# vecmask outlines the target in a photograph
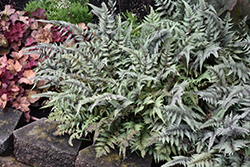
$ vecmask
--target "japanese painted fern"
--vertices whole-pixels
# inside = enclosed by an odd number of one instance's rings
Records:
[[[57,91],[45,92],[39,96],[49,97],[50,101],[46,106],[54,106],[49,118],[59,122],[57,134],[61,135],[68,132],[71,136],[69,143],[75,138],[79,139],[89,133],[94,133],[93,139],[98,157],[108,153],[110,149],[118,148],[121,154],[125,157],[127,150],[140,152],[142,157],[147,153],[153,155],[156,161],[165,160],[169,161],[164,166],[172,166],[176,164],[187,166],[250,166],[249,132],[250,128],[249,122],[250,116],[249,112],[250,102],[249,69],[250,65],[249,48],[250,36],[238,34],[232,31],[229,14],[223,20],[217,16],[213,7],[200,0],[198,4],[191,4],[187,1],[181,0],[156,0],[157,11],[151,9],[150,13],[136,29],[137,34],[131,33],[134,27],[130,21],[123,21],[120,16],[115,15],[114,3],[107,5],[103,3],[101,8],[91,5],[94,14],[99,17],[99,24],[89,24],[90,30],[85,30],[84,35],[89,40],[83,39],[81,28],[66,22],[54,21],[49,22],[64,26],[68,26],[75,36],[75,42],[74,46],[50,44],[42,44],[34,47],[39,48],[41,58],[48,57],[40,65],[37,71],[36,81],[47,80],[48,84],[44,87],[55,87]]]

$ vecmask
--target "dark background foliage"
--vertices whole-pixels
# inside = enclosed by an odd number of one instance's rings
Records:
[[[128,11],[133,13],[142,18],[148,13],[149,8],[150,4],[151,6],[155,3],[154,2],[153,0],[120,0],[120,2],[119,4],[119,0],[114,0],[112,1],[116,1],[116,5],[117,11],[116,11],[117,13],[121,12],[125,12],[124,13],[128,10]],[[89,0],[90,3],[100,7],[102,2],[108,3],[107,2],[110,0]]]
[[[22,9],[26,6],[24,5],[30,0],[1,0],[0,3],[0,11],[4,10],[4,6],[9,4],[13,6],[16,10],[24,10]]]
[[[149,6],[154,4],[153,2],[155,1],[151,0],[120,0],[120,4],[118,0],[114,0],[112,1],[116,1],[117,13],[122,12],[126,12],[127,10],[133,13],[134,13],[142,18],[144,16],[148,13]],[[0,3],[0,11],[4,10],[4,6],[8,4],[11,4],[15,9],[19,10],[23,10],[23,7],[24,9],[26,3],[30,1],[28,0],[1,0]],[[100,7],[102,2],[108,3],[108,0],[89,0],[89,3],[93,4]]]

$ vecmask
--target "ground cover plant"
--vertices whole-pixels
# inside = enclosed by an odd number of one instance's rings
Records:
[[[0,106],[3,110],[6,106],[7,107],[18,109],[23,112],[26,120],[28,122],[35,117],[30,117],[30,105],[37,105],[39,98],[32,98],[31,96],[38,93],[40,93],[44,90],[40,89],[34,88],[34,79],[32,79],[35,75],[34,68],[38,66],[38,63],[42,61],[39,57],[39,55],[34,54],[26,55],[24,54],[23,47],[33,46],[34,45],[41,42],[46,43],[54,43],[59,42],[64,43],[68,37],[71,33],[70,32],[63,34],[65,30],[51,24],[40,23],[33,18],[28,17],[27,12],[21,11],[17,11],[10,6],[11,5],[6,5],[4,10],[0,12],[0,56],[1,54],[0,63]],[[46,15],[38,15],[43,12],[42,10],[31,13],[39,18],[45,18]],[[39,82],[38,87],[45,83]]]
[[[40,49],[41,58],[48,57],[37,68],[35,82],[46,80],[49,82],[42,88],[54,86],[57,90],[45,92],[34,97],[47,97],[51,100],[46,106],[54,108],[49,118],[58,121],[59,125],[55,135],[70,134],[70,145],[75,138],[79,139],[88,134],[93,134],[93,141],[98,157],[109,153],[110,149],[117,148],[125,159],[127,151],[136,151],[143,157],[147,154],[151,154],[156,161],[169,161],[162,166],[172,166],[180,164],[186,166],[250,166],[249,126],[250,86],[249,80],[250,70],[249,48],[250,40],[244,20],[239,24],[242,31],[234,31],[229,12],[222,18],[218,17],[215,9],[203,0],[199,0],[197,4],[182,0],[156,0],[156,11],[151,9],[150,14],[145,17],[141,25],[133,26],[133,22],[129,20],[122,21],[121,17],[115,14],[115,5],[111,0],[108,6],[103,3],[101,8],[91,5],[93,14],[97,15],[99,19],[99,24],[88,24],[88,29],[84,31],[81,27],[62,21],[51,21],[51,23],[67,26],[75,35],[76,43],[70,47],[59,44],[41,44],[34,47]]]
[[[80,23],[82,22],[87,23],[91,21],[92,17],[91,13],[89,13],[89,9],[87,5],[88,1],[87,0],[81,1],[83,0],[53,0],[55,1],[49,0],[32,0],[27,3],[25,8],[24,9],[25,11],[29,11],[31,13],[37,9],[38,8],[43,9],[46,11],[46,15],[48,20],[58,20],[70,22],[75,24]]]

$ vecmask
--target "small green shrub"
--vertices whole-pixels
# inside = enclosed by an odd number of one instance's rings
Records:
[[[127,150],[140,152],[142,157],[147,153],[151,154],[156,161],[167,160],[165,167],[180,164],[187,166],[250,166],[250,114],[249,110],[250,102],[250,38],[246,32],[233,31],[229,13],[222,19],[218,17],[214,8],[203,0],[199,0],[199,4],[191,4],[184,0],[156,0],[157,11],[151,10],[150,14],[145,17],[141,25],[133,27],[133,22],[126,20],[122,21],[120,16],[115,15],[115,5],[111,1],[108,8],[104,3],[100,9],[92,5],[93,12],[100,20],[98,24],[87,24],[91,28],[83,34],[88,37],[88,42],[80,36],[76,36],[78,42],[72,47],[51,44],[47,45],[43,44],[36,46],[41,49],[41,57],[48,57],[37,69],[36,81],[49,80],[48,86],[55,86],[58,91],[48,91],[38,96],[49,97],[50,101],[47,106],[54,106],[50,118],[59,122],[58,130],[55,134],[61,135],[67,133],[71,135],[69,143],[75,138],[80,138],[89,133],[94,133],[93,139],[98,157],[107,154],[111,148],[117,148],[125,158]],[[69,23],[57,21],[51,23],[69,26],[75,35],[81,34],[82,29]],[[244,23],[241,28],[244,30]],[[137,33],[132,33],[135,29]]]
[[[35,11],[38,7],[45,10],[46,11],[47,19],[50,20],[60,20],[69,22],[74,23],[74,24],[83,22],[87,24],[87,23],[91,21],[92,17],[93,16],[89,13],[89,9],[87,5],[87,0],[86,1],[82,1],[72,0],[71,1],[67,0],[55,0],[57,1],[51,0],[33,0],[28,3],[27,3],[25,8],[24,9],[25,11],[29,11],[30,12]]]

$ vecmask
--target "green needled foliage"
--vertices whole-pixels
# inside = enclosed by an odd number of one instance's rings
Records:
[[[94,134],[93,139],[98,157],[109,153],[110,149],[117,148],[125,158],[127,150],[140,152],[142,157],[147,153],[153,155],[155,161],[168,160],[164,167],[179,164],[186,166],[250,166],[249,124],[250,88],[249,80],[250,70],[249,44],[250,39],[246,32],[233,32],[229,14],[223,19],[219,18],[214,8],[203,0],[191,5],[188,1],[180,0],[156,0],[157,11],[152,10],[145,18],[140,26],[134,27],[129,20],[122,21],[120,16],[114,15],[114,4],[107,5],[103,3],[101,8],[91,5],[94,14],[99,17],[99,24],[88,24],[88,28],[83,33],[81,28],[66,22],[50,21],[53,23],[68,26],[75,36],[76,43],[71,47],[53,44],[41,44],[35,47],[40,48],[41,58],[48,57],[41,63],[37,69],[36,81],[45,80],[49,81],[47,87],[55,87],[57,91],[44,92],[38,96],[49,97],[51,101],[46,105],[54,108],[49,118],[59,122],[58,130],[55,134],[61,135],[67,133],[71,135],[69,142],[71,145],[74,138],[78,139],[90,133]]]

